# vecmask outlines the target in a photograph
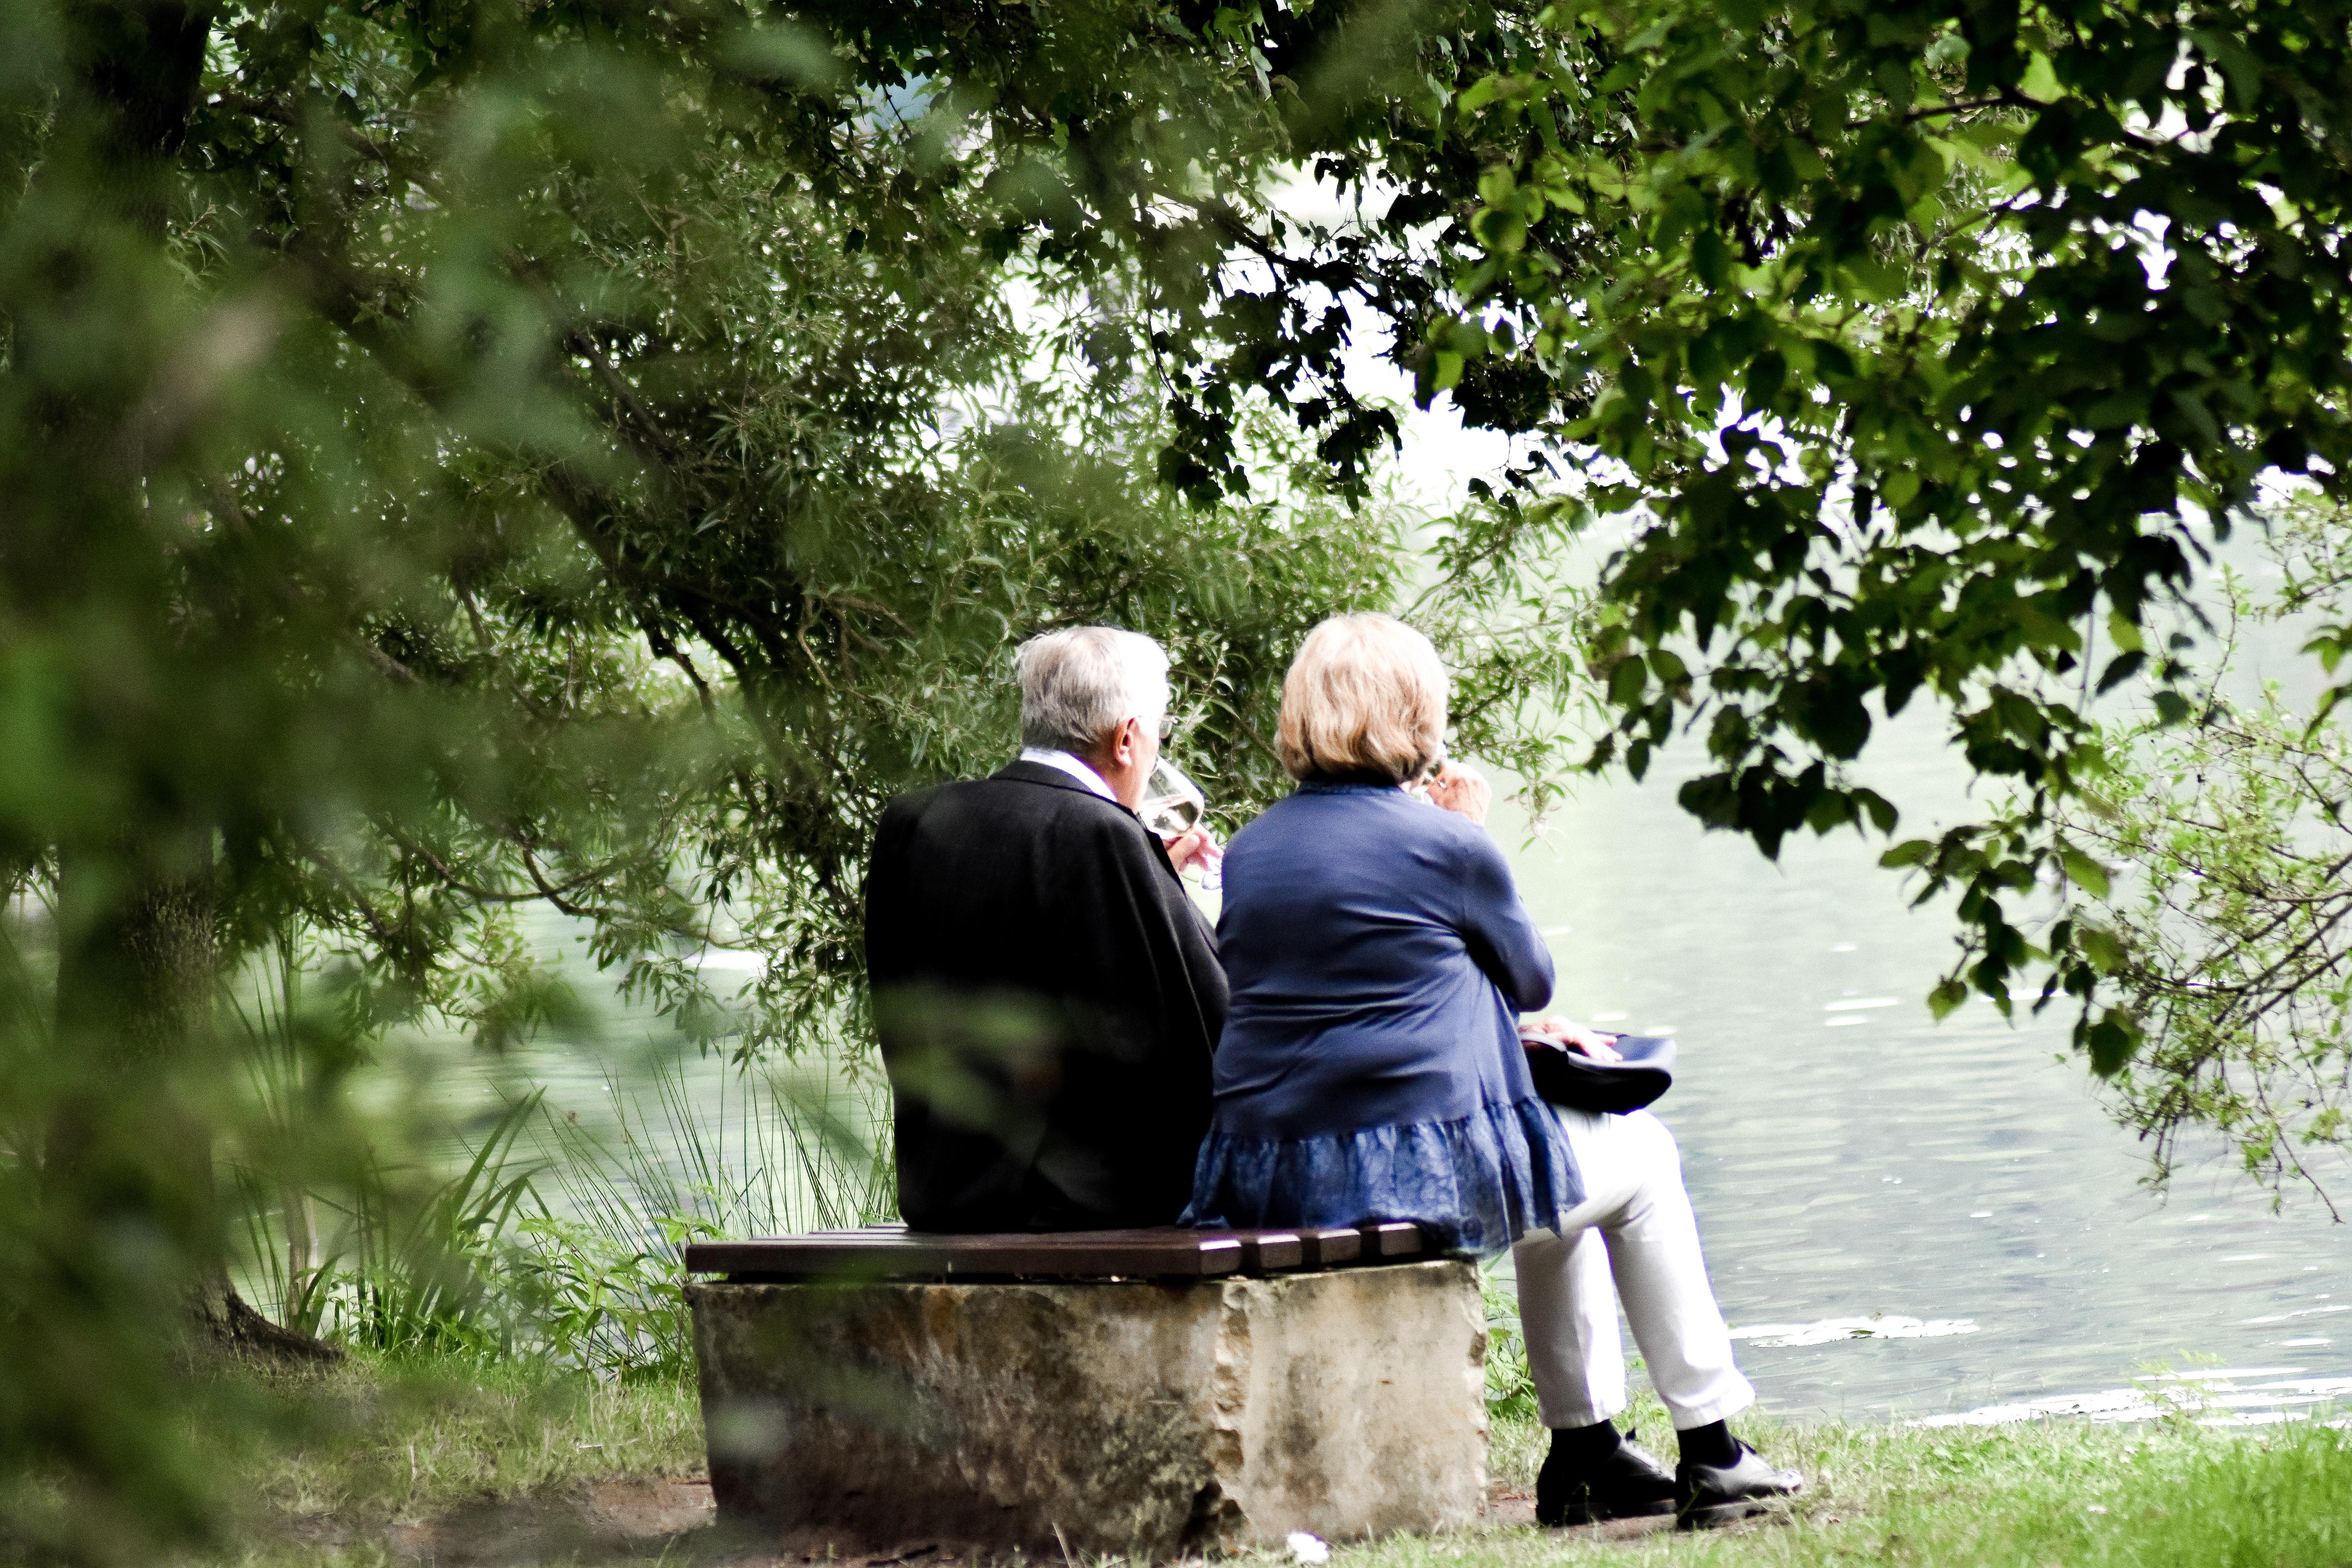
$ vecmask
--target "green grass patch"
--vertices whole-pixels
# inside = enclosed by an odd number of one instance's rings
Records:
[[[2176,1422],[2122,1427],[2053,1422],[1992,1429],[1926,1429],[1850,1425],[1741,1426],[1774,1460],[1804,1470],[1812,1484],[1786,1523],[1603,1543],[1580,1531],[1490,1531],[1462,1539],[1401,1540],[1334,1552],[1334,1561],[1365,1568],[1454,1562],[1515,1563],[1579,1560],[1702,1564],[1954,1564],[2082,1568],[2342,1568],[2352,1562],[2352,1439],[2315,1424],[2217,1431]],[[1498,1478],[1530,1486],[1544,1435],[1524,1423],[1497,1424],[1492,1458]],[[1671,1463],[1672,1441],[1661,1421],[1655,1450]]]
[[[647,1479],[701,1474],[706,1461],[702,1424],[694,1386],[678,1379],[603,1382],[532,1362],[491,1363],[464,1358],[381,1360],[356,1358],[321,1374],[237,1374],[231,1396],[260,1410],[261,1421],[238,1424],[263,1435],[224,1454],[224,1476],[247,1500],[245,1524],[266,1534],[290,1521],[332,1518],[362,1531],[475,1502],[555,1493],[581,1482],[621,1475]]]
[[[1336,1547],[1339,1568],[1418,1568],[1437,1564],[1614,1563],[1978,1565],[1998,1568],[2344,1568],[2352,1563],[2352,1440],[2316,1424],[2215,1431],[2177,1421],[2125,1427],[2053,1422],[1990,1430],[1745,1423],[1740,1426],[1773,1459],[1805,1470],[1812,1484],[1785,1521],[1719,1531],[1601,1542],[1586,1531],[1487,1527],[1457,1534]],[[693,1389],[680,1381],[604,1383],[530,1364],[453,1359],[359,1360],[322,1376],[239,1376],[229,1396],[265,1412],[266,1438],[222,1451],[222,1481],[242,1496],[239,1536],[214,1559],[249,1565],[389,1562],[383,1543],[392,1524],[506,1499],[556,1496],[607,1477],[660,1478],[700,1473],[704,1442]],[[1502,1485],[1531,1487],[1547,1437],[1530,1420],[1507,1417],[1495,1422],[1490,1467]],[[1654,1450],[1671,1461],[1674,1443],[1662,1414],[1646,1396],[1633,1415]],[[306,1544],[303,1529],[335,1521],[334,1541]],[[1255,1553],[1260,1563],[1288,1563],[1286,1553]],[[545,1561],[577,1561],[568,1548]]]

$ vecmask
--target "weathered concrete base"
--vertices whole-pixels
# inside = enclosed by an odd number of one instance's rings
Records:
[[[940,1539],[994,1546],[1160,1557],[1278,1542],[1297,1530],[1335,1540],[1453,1528],[1478,1519],[1486,1497],[1485,1324],[1475,1270],[1469,1263],[1437,1261],[1169,1286],[1147,1282],[689,1285],[714,1492],[721,1521],[798,1540],[830,1531],[846,1546]]]

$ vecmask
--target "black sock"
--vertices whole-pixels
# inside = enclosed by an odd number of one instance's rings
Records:
[[[1622,1439],[1612,1422],[1604,1420],[1589,1426],[1553,1430],[1550,1453],[1576,1470],[1588,1470],[1598,1467],[1621,1447]]]
[[[1738,1461],[1739,1450],[1724,1420],[1678,1431],[1680,1457],[1684,1464],[1699,1464],[1719,1468],[1731,1467]]]

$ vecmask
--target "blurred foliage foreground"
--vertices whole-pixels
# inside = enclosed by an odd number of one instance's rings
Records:
[[[1262,83],[1245,45],[1073,7],[1066,32],[867,7],[765,17],[760,6],[4,1],[0,48],[0,876],[9,892],[0,1007],[0,1538],[11,1551],[129,1561],[219,1528],[219,1484],[175,1409],[210,1385],[205,1345],[313,1356],[306,1325],[391,1349],[488,1328],[434,1256],[541,1229],[532,1335],[591,1363],[613,1267],[561,1274],[583,1250],[489,1161],[455,1189],[412,1190],[352,1086],[387,1027],[455,1019],[492,1049],[530,1033],[568,1004],[517,922],[522,910],[560,910],[628,996],[746,1060],[864,1037],[856,922],[866,836],[883,802],[914,784],[1000,766],[1014,734],[1006,655],[1041,626],[1108,618],[1159,636],[1174,656],[1182,754],[1232,822],[1270,797],[1275,682],[1305,628],[1331,611],[1397,602],[1409,560],[1363,451],[1339,480],[1293,422],[1234,411],[1224,450],[1255,484],[1212,507],[1176,500],[1160,478],[1169,416],[1150,363],[1091,349],[1130,309],[1145,255],[1198,280],[1229,239],[1097,245],[1025,169],[1256,168]],[[1416,610],[1463,670],[1460,746],[1545,768],[1579,602],[1548,573],[1472,552],[1449,559]],[[1001,89],[992,144],[932,112],[952,63],[977,103]],[[756,982],[720,997],[701,961],[726,947],[757,953]],[[267,1019],[240,1020],[227,999],[267,973],[297,974]],[[262,1315],[231,1284],[238,1229],[267,1272]],[[669,1331],[624,1321],[608,1346]]]

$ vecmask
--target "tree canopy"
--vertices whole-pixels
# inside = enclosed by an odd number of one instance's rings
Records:
[[[2046,813],[2099,761],[2085,700],[2137,678],[2168,719],[2185,714],[2183,647],[2149,647],[2150,607],[2185,590],[2200,565],[2192,526],[2243,518],[2265,473],[2298,476],[2332,496],[2346,476],[2347,15],[2327,5],[1828,4],[1495,6],[1452,28],[1423,10],[1414,58],[1341,111],[1307,99],[1287,121],[1297,157],[1367,196],[1364,223],[1266,260],[1294,302],[1324,289],[1391,321],[1424,395],[1448,390],[1470,421],[1535,438],[1491,529],[1525,552],[1595,516],[1624,517],[1633,539],[1603,570],[1601,625],[1586,652],[1619,721],[1594,758],[1641,772],[1673,734],[1696,732],[1715,763],[1681,798],[1706,824],[1747,834],[1769,855],[1796,829],[1896,825],[1897,806],[1845,778],[1876,723],[1926,692],[1946,707],[1971,769],[2028,788],[2024,816],[1898,845],[1888,858],[1956,890],[1974,953],[1936,994],[1948,1008],[1973,987],[2000,1001],[2037,957],[2081,1007],[2075,1037],[2102,1073],[2116,1069],[2140,1037],[2131,1011],[2095,1005],[2101,949],[2063,919],[2031,942],[2011,911],[2041,874],[2097,875]],[[1277,353],[1229,353],[1193,401],[1207,417]],[[1220,319],[1230,331],[1273,315],[1240,289]],[[1296,404],[1303,421],[1344,429],[1349,416],[1337,399]],[[1289,232],[1273,213],[1252,237],[1269,251]]]
[[[2085,889],[2108,984],[2138,1021],[2144,1042],[2110,1080],[2107,1096],[2120,1121],[2147,1141],[2154,1183],[2220,1141],[2280,1205],[2298,1187],[2340,1219],[2338,1156],[2352,1142],[2346,1096],[2352,1004],[2347,805],[2352,799],[2352,737],[2326,717],[2335,701],[2316,664],[2294,683],[2250,679],[2246,652],[2337,642],[2352,579],[2344,509],[2302,496],[2266,509],[2264,534],[2221,568],[2206,600],[2221,653],[2193,691],[2193,713],[2175,722],[2155,714],[2102,723],[2103,766],[2060,810],[2065,834],[2092,852],[2103,876]]]
[[[589,921],[598,959],[706,1037],[789,1049],[857,1026],[857,887],[872,817],[894,792],[1000,762],[1012,732],[1005,656],[1023,635],[1070,620],[1118,619],[1160,637],[1174,655],[1186,752],[1231,813],[1268,796],[1273,687],[1300,635],[1326,613],[1396,598],[1408,560],[1366,455],[1335,482],[1290,426],[1237,406],[1223,449],[1258,475],[1247,498],[1195,510],[1157,479],[1169,416],[1145,370],[1097,352],[1150,266],[1201,270],[1223,241],[1076,225],[1041,167],[1130,190],[1158,168],[1252,190],[1270,144],[1246,37],[1131,26],[1150,10],[1069,7],[992,33],[957,12],[310,5],[8,7],[11,55],[0,70],[0,463],[6,464],[0,706],[10,743],[0,834],[20,906],[47,908],[7,984],[0,1310],[16,1349],[0,1401],[0,1455],[44,1484],[1,1505],[20,1534],[131,1557],[217,1517],[186,1429],[153,1419],[188,1296],[233,1341],[257,1331],[225,1284],[216,1144],[330,1182],[366,1142],[338,1091],[369,1029],[425,1005],[463,1015],[491,1045],[529,1029],[554,994],[509,918],[537,901]],[[1427,588],[1423,614],[1462,656],[1466,733],[1523,750],[1573,666],[1561,646],[1574,602],[1546,568],[1469,554]],[[212,1014],[223,977],[289,933],[342,957],[345,983],[291,1037],[310,1054],[310,1121],[293,1130],[255,1124]],[[693,959],[711,942],[754,948],[769,960],[752,996],[711,996]],[[983,145],[949,105],[992,93]],[[1259,130],[1219,128],[1228,100]]]
[[[1268,794],[1272,685],[1300,631],[1331,608],[1414,600],[1461,672],[1458,742],[1557,788],[1574,704],[1598,693],[1612,718],[1590,763],[1633,771],[1685,732],[1712,758],[1684,804],[1769,853],[1799,828],[1896,827],[1898,808],[1847,777],[1876,723],[1923,697],[1944,706],[1972,768],[2025,788],[2020,813],[1888,852],[1957,898],[1974,947],[1939,1005],[2046,960],[2095,1068],[2116,1070],[2143,1039],[2137,1014],[2098,994],[2116,944],[2072,917],[2028,937],[2020,903],[2044,871],[2087,885],[2100,869],[2057,812],[2102,763],[2088,700],[2137,679],[2174,716],[2188,651],[2151,638],[2151,608],[2199,570],[2190,524],[2243,513],[2267,472],[2344,484],[2346,14],[2329,4],[1533,4],[1527,0],[1085,0],[1045,5],[335,0],[5,0],[0,179],[0,854],[53,910],[57,955],[10,980],[0,1314],[38,1340],[0,1403],[0,1452],[140,1500],[122,1519],[194,1529],[203,1489],[141,1400],[168,1373],[158,1279],[200,1277],[222,1250],[203,1151],[238,1126],[207,1018],[212,985],[246,952],[296,924],[350,959],[343,1011],[308,1037],[331,1070],[360,1027],[420,1005],[463,1010],[492,1042],[528,1027],[548,995],[503,912],[539,900],[590,921],[600,957],[696,1026],[756,1047],[809,1040],[855,1007],[856,881],[866,828],[889,793],[1001,755],[1005,650],[1040,625],[1117,617],[1171,644],[1190,754],[1236,811]],[[1517,434],[1521,460],[1436,528],[1419,579],[1380,489],[1401,416],[1348,380],[1365,351],[1384,352],[1474,425]],[[721,1020],[688,957],[712,940],[768,954],[758,993]],[[1578,531],[1605,516],[1632,525],[1587,605],[1563,565]],[[1340,195],[1343,222],[1301,216],[1302,182]]]

